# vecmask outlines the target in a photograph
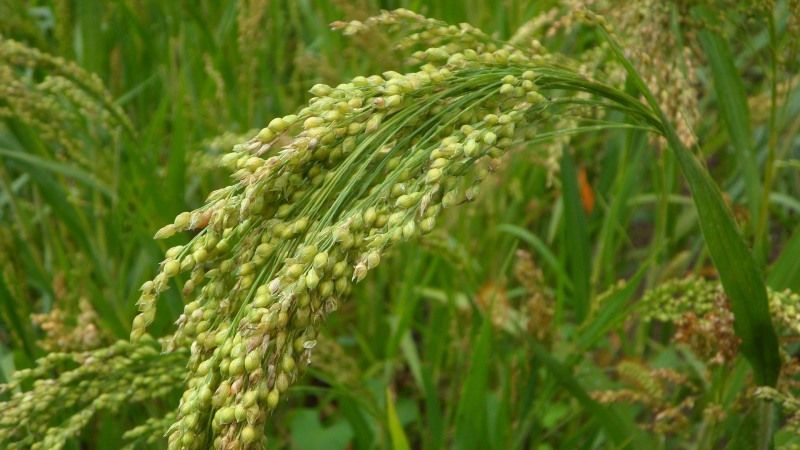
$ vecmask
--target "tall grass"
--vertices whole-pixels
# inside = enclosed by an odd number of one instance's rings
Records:
[[[0,240],[3,246],[0,309],[1,443],[10,448],[210,448],[717,448],[765,448],[797,445],[800,416],[796,390],[797,282],[797,115],[795,2],[777,2],[770,7],[719,1],[696,7],[640,1],[628,8],[596,2],[591,13],[576,5],[510,3],[501,13],[481,2],[401,2],[443,22],[402,10],[379,13],[377,3],[250,1],[223,4],[52,2],[37,8],[6,1],[2,22],[0,129]],[[641,39],[655,34],[675,43],[667,49]]]

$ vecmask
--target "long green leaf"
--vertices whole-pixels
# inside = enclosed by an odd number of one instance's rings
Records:
[[[578,350],[582,351],[586,351],[614,326],[622,322],[629,310],[629,302],[636,292],[640,285],[643,277],[650,264],[644,264],[633,278],[626,282],[624,286],[610,294],[607,299],[598,306],[597,311],[584,325],[580,330],[575,340]]]
[[[798,227],[784,247],[780,255],[773,265],[769,273],[767,281],[769,286],[773,289],[778,290],[790,289],[796,291],[800,291],[800,251],[800,227]]]
[[[591,261],[588,230],[580,196],[576,168],[572,157],[569,151],[565,151],[562,157],[561,168],[564,202],[564,241],[568,266],[573,283],[573,305],[578,320],[582,321],[588,314],[590,307],[590,265]]]
[[[6,329],[11,333],[11,337],[18,342],[16,344],[21,347],[27,357],[32,361],[38,356],[39,351],[36,345],[34,332],[30,327],[30,321],[23,318],[27,315],[24,311],[18,311],[26,306],[12,295],[8,289],[3,274],[0,272],[0,324],[5,324]]]
[[[753,152],[752,143],[752,134],[744,86],[734,62],[733,56],[727,42],[717,34],[709,30],[702,30],[699,34],[700,42],[709,61],[719,110],[727,129],[731,144],[735,149],[740,167],[744,174],[745,184],[745,189],[749,211],[754,221],[758,219],[761,189],[757,161]]]
[[[470,359],[470,370],[464,382],[456,413],[456,424],[454,448],[461,450],[483,449],[488,447],[488,436],[486,398],[488,393],[489,361],[491,360],[492,334],[491,319],[484,318],[476,338]]]
[[[62,164],[20,151],[15,151],[3,148],[0,148],[0,156],[5,156],[20,161],[24,162],[51,172],[69,177],[86,185],[86,186],[96,190],[107,197],[112,198],[114,194],[109,187],[105,185],[90,174],[75,167],[64,164]]]
[[[684,176],[689,183],[705,242],[719,275],[725,291],[729,298],[734,316],[734,330],[742,342],[741,350],[752,366],[757,384],[775,386],[781,366],[777,337],[769,313],[767,293],[763,277],[753,256],[744,241],[730,211],[725,204],[718,187],[698,160],[681,142],[674,129],[661,110],[655,98],[616,42],[605,29],[600,28],[601,33],[627,71],[628,75],[645,97],[653,110],[660,115],[663,125],[663,132],[676,156]]]
[[[392,443],[392,448],[395,450],[409,450],[410,448],[408,441],[399,418],[397,414],[393,398],[391,391],[387,387],[386,392],[387,416],[389,432]]]

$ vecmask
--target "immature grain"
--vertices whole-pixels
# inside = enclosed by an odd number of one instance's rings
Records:
[[[429,62],[421,71],[404,74],[388,72],[382,76],[358,77],[336,88],[318,84],[310,90],[315,97],[296,114],[275,119],[253,139],[237,147],[226,159],[239,183],[212,194],[206,207],[180,215],[156,234],[166,238],[203,220],[206,228],[187,245],[169,251],[158,276],[143,286],[139,314],[134,323],[132,338],[139,338],[154,315],[156,299],[181,272],[188,277],[183,289],[189,298],[171,346],[191,346],[190,376],[170,438],[170,448],[195,448],[209,438],[218,449],[263,445],[263,422],[310,359],[322,321],[347,297],[352,285],[381,263],[381,255],[395,243],[431,230],[441,209],[474,199],[482,174],[471,175],[479,160],[502,155],[522,134],[527,115],[535,115],[542,108],[543,97],[528,95],[538,89],[527,70],[502,67],[515,53],[502,49],[468,58],[450,58],[439,66]],[[422,57],[441,61],[436,52]],[[204,429],[205,420],[211,420],[212,430]]]
[[[51,353],[39,360],[36,368],[17,371],[9,384],[2,386],[0,393],[8,391],[11,399],[0,403],[0,441],[7,449],[60,449],[72,438],[98,413],[116,411],[130,404],[158,398],[174,390],[183,378],[182,364],[186,361],[186,352],[180,351],[161,356],[153,339],[144,337],[139,344],[121,341],[102,349],[73,353]]]

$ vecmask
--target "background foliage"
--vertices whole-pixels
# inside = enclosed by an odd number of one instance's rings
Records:
[[[637,131],[612,129],[544,144],[546,151],[517,151],[508,156],[474,205],[450,212],[434,233],[398,249],[327,322],[309,371],[268,422],[272,448],[325,449],[356,448],[602,448],[629,445],[657,448],[753,448],[771,440],[785,449],[800,445],[797,346],[800,281],[800,167],[797,2],[613,2],[447,1],[310,1],[164,2],[143,0],[0,2],[0,382],[49,352],[90,350],[128,337],[141,283],[151,278],[166,248],[182,240],[153,241],[153,233],[181,212],[199,206],[210,191],[229,183],[217,157],[276,117],[293,111],[309,99],[308,88],[317,83],[337,84],[354,76],[408,68],[389,35],[343,36],[328,25],[337,20],[363,20],[385,8],[405,7],[451,23],[469,22],[501,39],[561,52],[581,61],[584,72],[624,85],[625,73],[614,67],[596,31],[577,22],[586,5],[604,15],[684,143],[692,147],[723,192],[770,288],[772,318],[780,335],[784,369],[776,389],[757,389],[732,328],[732,315],[704,245],[698,217],[676,159],[662,142]],[[89,427],[69,444],[76,448],[119,448],[125,431],[173,409],[182,389],[177,385],[160,398],[96,416]],[[158,337],[170,331],[183,306],[179,288],[167,291],[151,332]],[[164,440],[134,440],[140,448],[162,448]],[[741,260],[722,261],[736,269]]]

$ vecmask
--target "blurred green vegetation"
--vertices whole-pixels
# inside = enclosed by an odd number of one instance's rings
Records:
[[[472,206],[451,212],[437,231],[416,243],[402,245],[328,321],[308,373],[267,425],[271,448],[324,449],[422,448],[495,449],[612,448],[756,448],[762,411],[751,398],[751,374],[742,356],[716,362],[672,338],[689,325],[641,319],[637,307],[644,292],[688,273],[715,279],[691,199],[674,157],[659,143],[637,131],[607,130],[574,138],[556,176],[529,151],[514,152]],[[0,1],[0,35],[75,64],[63,73],[73,90],[89,92],[87,102],[51,95],[40,83],[56,71],[46,64],[27,66],[0,53],[0,62],[14,69],[15,79],[54,102],[48,109],[20,111],[10,71],[0,76],[0,156],[0,382],[50,351],[92,347],[128,338],[140,284],[152,276],[167,247],[186,241],[184,236],[154,242],[153,233],[179,213],[200,206],[209,192],[228,183],[228,175],[214,159],[273,118],[293,111],[310,97],[307,89],[315,83],[336,84],[353,76],[407,68],[387,37],[348,38],[329,28],[331,21],[365,19],[381,10],[403,7],[453,23],[468,22],[506,40],[532,19],[556,7],[555,21],[570,8],[553,1],[498,1],[244,0],[228,2],[125,0]],[[764,9],[740,1],[720,17],[707,18],[678,1],[668,3],[667,23],[677,40],[695,60],[698,120],[692,124],[697,150],[728,200],[771,288],[800,292],[800,166],[797,1],[778,1]],[[119,448],[123,431],[175,406],[181,390],[177,385],[173,398],[99,417],[71,448]],[[537,37],[549,50],[577,56],[597,46],[596,34],[578,26],[569,32]],[[168,291],[151,332],[168,334],[184,303],[178,288]],[[772,426],[776,445],[798,449],[800,437],[792,431],[791,409],[776,410]],[[783,339],[786,389],[797,389],[798,336]],[[598,393],[627,388],[631,398],[606,403]],[[109,94],[95,90],[90,74],[96,75]],[[691,21],[706,20],[698,39]],[[615,432],[631,440],[613,445]],[[683,378],[653,374],[672,370]]]

